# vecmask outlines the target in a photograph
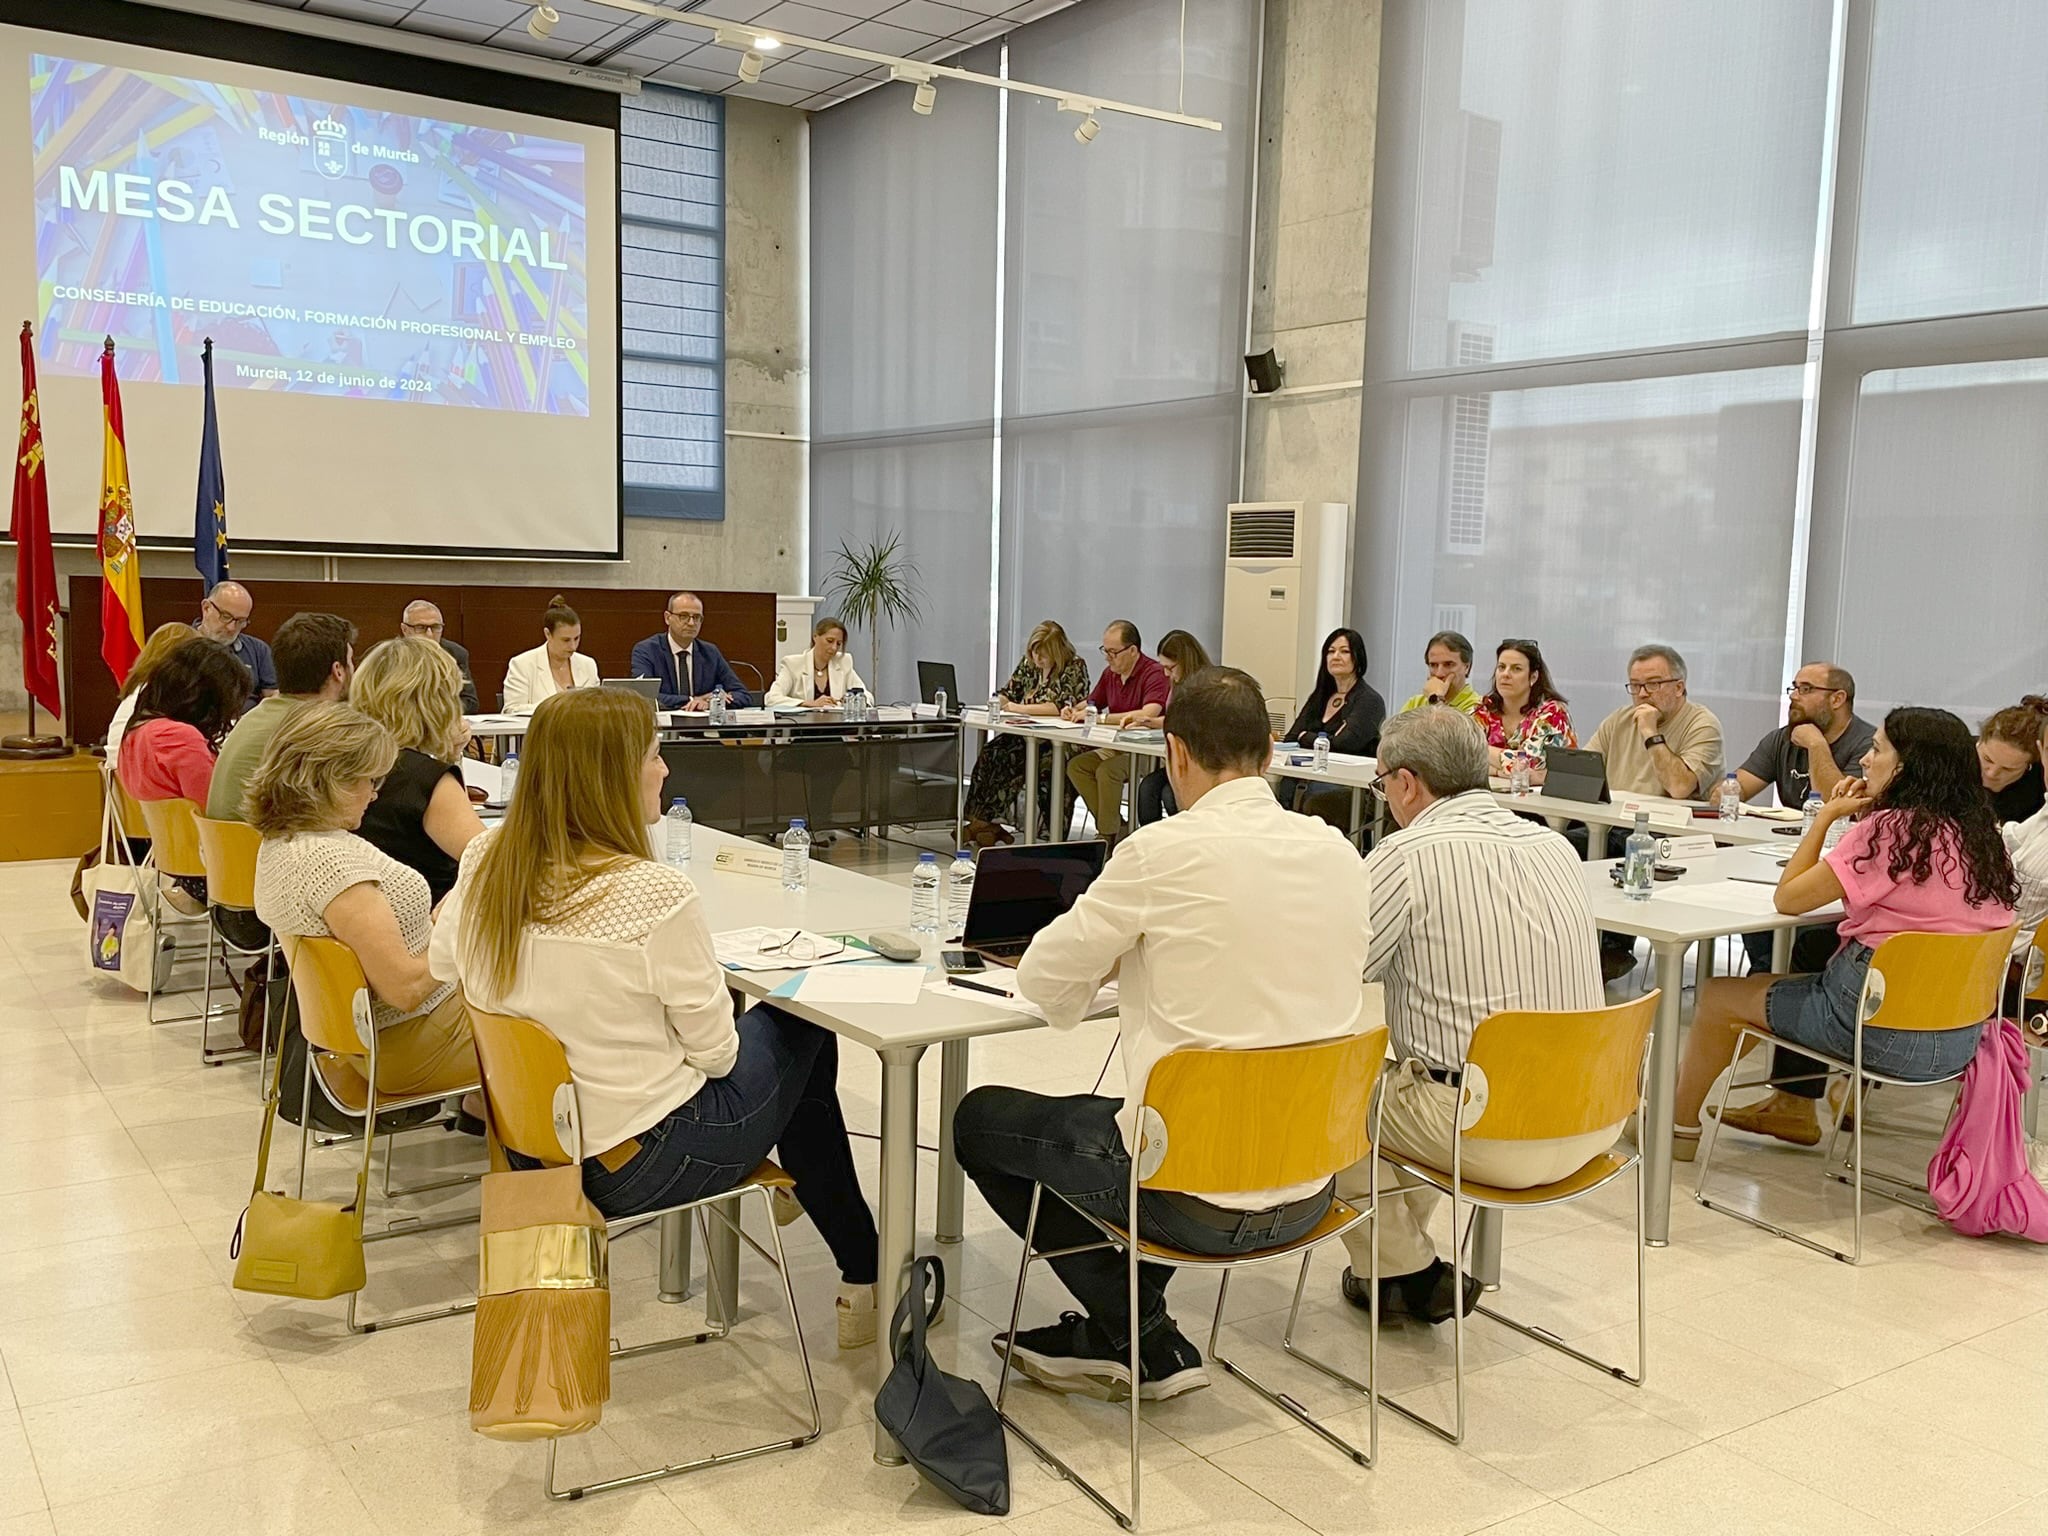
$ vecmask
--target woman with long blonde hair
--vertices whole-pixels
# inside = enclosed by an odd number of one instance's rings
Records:
[[[522,771],[504,823],[470,842],[435,929],[431,959],[436,976],[461,984],[473,1007],[534,1019],[560,1039],[576,1087],[585,1191],[605,1216],[624,1217],[730,1190],[773,1151],[796,1182],[795,1198],[819,1227],[840,1269],[839,1342],[846,1349],[873,1342],[878,1234],[859,1185],[836,1089],[837,1045],[834,1035],[761,1003],[737,1019],[697,891],[686,873],[652,859],[648,827],[660,818],[667,768],[659,752],[654,711],[647,699],[618,690],[580,690],[548,696],[535,708],[522,752]]]
[[[1004,713],[1056,718],[1062,707],[1084,701],[1091,685],[1088,669],[1059,623],[1045,619],[1034,628],[1027,641],[1025,653],[994,702]],[[1011,810],[1025,777],[1025,740],[1015,736],[990,736],[975,763],[966,803],[968,842],[976,848],[1014,840],[1000,822]],[[1042,821],[1050,821],[1050,754],[1042,754],[1038,788]]]
[[[390,731],[400,750],[375,800],[365,813],[360,830],[365,840],[424,875],[437,904],[453,886],[462,849],[484,829],[466,793],[459,762],[470,735],[460,709],[462,679],[456,663],[435,641],[422,637],[405,637],[380,642],[356,668],[351,685],[351,703]]]

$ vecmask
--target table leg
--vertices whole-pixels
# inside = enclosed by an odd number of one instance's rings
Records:
[[[659,1300],[665,1303],[682,1303],[691,1293],[691,1227],[687,1213],[671,1211],[659,1218],[660,1267]]]
[[[1070,820],[1070,809],[1066,798],[1067,782],[1065,770],[1066,748],[1064,741],[1056,739],[1052,744],[1051,777],[1052,781],[1050,801],[1054,824],[1048,832],[1048,842],[1066,842]]]
[[[1494,1208],[1478,1208],[1474,1211],[1466,1270],[1488,1290],[1499,1290],[1504,1220],[1504,1212]]]
[[[1026,763],[1025,783],[1026,795],[1024,814],[1024,843],[1029,846],[1039,841],[1038,807],[1036,785],[1038,776],[1039,740],[1034,736],[1026,736],[1024,740]]]
[[[1354,844],[1358,844],[1362,834],[1362,823],[1364,790],[1360,787],[1352,787],[1350,800],[1349,833]]]
[[[915,1246],[919,1063],[926,1047],[918,1045],[882,1050],[881,1118],[880,1131],[881,1151],[878,1310],[883,1323],[875,1347],[875,1388],[885,1380],[894,1362],[888,1323],[906,1289]],[[881,1465],[902,1465],[905,1459],[886,1429],[877,1421],[874,1433],[874,1457]]]
[[[742,1217],[742,1206],[738,1197],[720,1201],[708,1223],[709,1249],[707,1256],[707,1316],[714,1315],[728,1327],[738,1321],[738,1278],[741,1250],[739,1227]],[[722,1213],[726,1220],[720,1220],[717,1213]]]
[[[969,728],[964,722],[959,727],[956,738],[956,811],[954,848],[965,848],[965,804],[968,782],[968,775],[965,764],[965,751]]]
[[[1772,970],[1774,974],[1787,974],[1790,968],[1792,948],[1796,935],[1796,929],[1781,927],[1772,933]]]
[[[953,1128],[955,1112],[967,1089],[970,1041],[963,1039],[943,1042],[941,1049],[941,1089],[938,1131],[937,1207],[934,1236],[939,1243],[953,1244],[961,1241],[964,1216],[964,1179],[954,1151]]]
[[[1651,1043],[1651,1059],[1641,1145],[1645,1183],[1646,1241],[1652,1247],[1668,1246],[1672,1174],[1671,1143],[1682,1002],[1682,973],[1686,942],[1654,943],[1653,948],[1656,981],[1661,993]]]

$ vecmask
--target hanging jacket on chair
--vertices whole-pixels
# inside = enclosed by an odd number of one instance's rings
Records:
[[[1956,1230],[1972,1237],[2007,1233],[2048,1244],[2048,1192],[2030,1170],[2022,1127],[2021,1100],[2029,1083],[2030,1055],[2020,1028],[2010,1019],[1993,1019],[1985,1025],[1976,1054],[1965,1071],[1956,1110],[1928,1167],[1928,1188],[1940,1217]]]

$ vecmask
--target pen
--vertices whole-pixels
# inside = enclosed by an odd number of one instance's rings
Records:
[[[958,978],[949,978],[949,985],[1006,999],[1012,995],[1002,989],[984,984]]]

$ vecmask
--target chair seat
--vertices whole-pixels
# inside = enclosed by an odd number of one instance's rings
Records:
[[[1360,1214],[1343,1201],[1333,1199],[1329,1211],[1312,1230],[1291,1242],[1265,1249],[1239,1251],[1224,1255],[1197,1254],[1139,1236],[1136,1247],[1142,1257],[1186,1267],[1235,1265],[1287,1255],[1324,1240],[1357,1219]],[[1120,1242],[1129,1243],[1128,1229],[1097,1219],[1096,1224],[1115,1235]]]
[[[368,1084],[352,1063],[368,1064],[366,1056],[345,1058],[328,1052],[315,1051],[313,1060],[328,1097],[344,1112],[358,1118],[367,1111]],[[379,1112],[468,1093],[479,1087],[477,1082],[433,1092],[397,1094],[386,1092],[378,1097]]]
[[[795,1179],[771,1159],[764,1159],[747,1177],[739,1187],[760,1186],[770,1189],[794,1189]]]
[[[1638,1155],[1633,1148],[1623,1152],[1608,1150],[1559,1181],[1522,1189],[1509,1189],[1468,1180],[1462,1181],[1462,1197],[1480,1204],[1503,1207],[1534,1206],[1577,1197],[1595,1189],[1633,1166]],[[1391,1157],[1387,1158],[1403,1171],[1448,1194],[1453,1182],[1448,1174],[1425,1165]]]
[[[1761,1026],[1748,1025],[1745,1031],[1751,1035],[1780,1044],[1845,1075],[1855,1072],[1854,1064],[1848,1060],[1796,1041],[1789,1041]],[[1869,1081],[1897,1087],[1915,1087],[1936,1086],[1953,1081],[1962,1076],[1967,1067],[1959,1069],[1954,1073],[1931,1079],[1909,1079],[1888,1075],[1874,1069],[1866,1062],[1860,1074]]]

